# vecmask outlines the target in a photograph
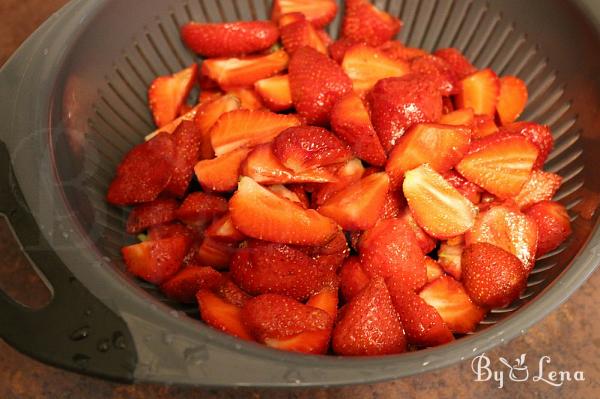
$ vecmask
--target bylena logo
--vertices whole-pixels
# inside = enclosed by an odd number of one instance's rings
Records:
[[[529,381],[545,383],[555,387],[561,387],[565,382],[578,381],[585,381],[584,372],[579,370],[573,372],[561,370],[559,371],[552,369],[550,356],[544,355],[536,362],[537,369],[528,367],[526,359],[527,354],[522,354],[512,362],[503,357],[498,358],[500,369],[493,369],[490,358],[484,353],[474,358],[471,364],[472,371],[475,375],[474,381],[479,382],[493,381],[497,383],[499,389],[503,388],[505,384],[505,379],[515,382],[520,382]]]

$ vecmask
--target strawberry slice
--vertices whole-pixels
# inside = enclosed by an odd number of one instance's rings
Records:
[[[334,321],[337,317],[339,296],[337,287],[324,287],[323,289],[314,295],[309,298],[306,304],[313,307],[326,311]]]
[[[301,21],[306,21],[306,17],[303,13],[299,12],[292,12],[283,15],[279,18],[278,23],[280,30],[284,27],[290,24]]]
[[[233,222],[237,229],[248,236],[264,240],[282,243],[309,245],[320,245],[326,243],[336,234],[338,227],[334,221],[321,215],[313,209],[305,209],[301,206],[291,201],[280,198],[248,177],[242,177],[237,191],[230,200],[229,206]]]
[[[251,298],[251,296],[245,292],[234,283],[231,280],[227,275],[224,275],[223,282],[217,288],[213,290],[216,293],[223,299],[228,302],[240,308],[244,306],[245,302]]]
[[[243,241],[246,237],[240,232],[236,229],[229,213],[227,213],[221,217],[213,222],[205,231],[205,235],[217,241],[222,241],[228,243],[237,243]]]
[[[371,122],[369,113],[361,98],[356,93],[350,93],[336,101],[331,113],[331,125],[334,132],[342,139],[348,143],[357,157],[372,165],[379,166],[383,166],[386,161],[386,155]]]
[[[406,351],[406,340],[401,322],[399,320],[383,278],[376,277],[371,280],[367,286],[346,305],[342,314],[333,331],[332,346],[335,353],[341,355],[361,356],[368,355],[379,355],[399,353]]]
[[[348,147],[335,136],[327,130],[323,128],[311,126],[299,126],[289,128],[280,133],[274,140],[272,149],[274,154],[284,166],[298,173],[317,167],[326,166],[333,164],[343,163],[349,160],[352,156],[351,152]]]
[[[234,190],[237,186],[240,174],[241,165],[251,150],[248,148],[238,148],[213,159],[202,160],[195,165],[194,171],[199,183],[205,191],[225,192]]]
[[[409,208],[407,207],[402,210],[398,211],[397,217],[402,220],[410,227],[414,234],[420,247],[425,254],[429,253],[434,250],[437,244],[436,240],[427,234],[418,224],[415,220]]]
[[[534,165],[534,168],[542,168],[546,160],[554,145],[554,141],[549,127],[532,122],[517,122],[504,126],[502,130],[505,132],[512,134],[519,134],[525,137],[538,148],[539,154]]]
[[[328,52],[330,57],[339,64],[341,64],[345,55],[345,52],[359,44],[366,44],[366,43],[359,41],[354,40],[346,37],[342,37],[331,43],[328,47]]]
[[[269,49],[272,45],[276,43],[279,37],[279,32],[276,25],[270,21],[240,21],[236,22],[216,23],[206,23],[190,22],[182,26],[181,31],[181,37],[185,45],[193,51],[198,54],[205,57],[226,57],[257,52]]]
[[[212,289],[221,285],[223,281],[223,276],[217,271],[211,267],[201,266],[189,266],[180,271],[168,280],[161,284],[160,288],[163,293],[169,298],[182,303],[194,303],[196,294],[200,289]]]
[[[432,55],[424,55],[424,56],[416,58],[410,63],[410,71],[423,74],[428,75],[431,80],[435,82],[437,88],[443,96],[448,96],[457,92],[457,87],[458,79],[456,74],[450,65],[442,58]]]
[[[444,275],[444,271],[443,269],[438,262],[434,260],[428,256],[426,256],[425,259],[425,263],[427,274],[427,282],[430,282]]]
[[[421,228],[430,235],[437,238],[443,239],[459,235],[470,229],[473,225],[477,214],[477,208],[457,190],[440,175],[432,169],[429,165],[425,164],[406,173],[403,185],[403,191],[412,214]]]
[[[183,121],[172,134],[171,137],[175,147],[175,153],[173,173],[171,180],[164,191],[177,197],[183,196],[187,190],[194,173],[194,167],[201,155],[202,137],[200,129],[191,121]]]
[[[493,117],[488,115],[475,115],[474,120],[474,125],[473,138],[481,138],[489,136],[495,133],[499,132],[499,129],[495,122]]]
[[[464,156],[469,150],[471,131],[469,127],[432,124],[416,124],[404,134],[390,153],[389,159],[386,165],[386,171],[390,176],[395,187],[399,186],[403,179],[406,172],[423,164],[428,163],[431,168],[439,173],[443,173],[454,167]]]
[[[116,205],[124,205],[141,203],[155,200],[158,196],[168,185],[172,177],[175,153],[173,142],[168,133],[163,133],[148,141],[136,146],[127,153],[117,168],[115,177],[111,183],[107,195],[107,202]]]
[[[456,75],[458,79],[463,79],[477,71],[476,69],[462,53],[458,50],[454,48],[445,48],[436,50],[433,54],[438,57],[444,59],[446,63],[450,65]]]
[[[419,48],[406,47],[404,44],[399,41],[395,40],[385,42],[378,47],[381,50],[390,58],[407,62],[409,62],[419,57],[425,56],[429,53]]]
[[[528,180],[538,155],[538,149],[524,137],[518,135],[504,134],[499,134],[486,137],[475,142],[470,151],[455,168],[462,176],[500,198],[505,199],[517,195]]]
[[[460,81],[458,93],[456,99],[457,108],[472,108],[476,114],[481,114],[491,116],[495,115],[499,92],[499,81],[497,76],[494,71],[488,68],[476,72],[466,77]]]
[[[228,90],[227,93],[232,95],[236,97],[240,100],[240,109],[253,110],[257,110],[264,109],[264,105],[263,105],[260,97],[253,88],[242,87]]]
[[[305,118],[308,124],[323,125],[329,121],[329,115],[333,106],[337,100],[352,90],[352,82],[339,65],[328,57],[312,48],[304,47],[297,50],[292,56],[289,66],[289,76],[292,98],[296,109],[301,117]]]
[[[402,26],[402,22],[389,14],[380,10],[375,6],[365,0],[346,0],[346,8],[342,24],[342,36],[358,41],[363,41],[372,46],[378,46],[392,39],[400,30]]]
[[[444,322],[453,333],[466,333],[473,332],[478,324],[485,316],[486,310],[474,304],[461,283],[448,276],[443,276],[426,285],[420,292],[419,296],[429,305],[436,309]]]
[[[188,242],[186,238],[181,236],[174,237],[156,240],[149,240],[122,248],[121,252],[128,271],[134,275],[147,281],[154,284],[159,284],[165,281],[175,274],[180,268],[188,247]]]
[[[176,222],[175,223],[171,223],[156,225],[149,228],[147,232],[148,240],[153,241],[159,240],[165,238],[171,238],[177,236],[185,237],[188,244],[188,249],[197,235],[193,230],[186,226],[180,223]]]
[[[211,237],[207,236],[202,240],[200,245],[193,249],[193,255],[191,261],[196,264],[207,265],[219,270],[225,269],[229,267],[232,258],[237,248],[238,247],[234,244],[216,240]]]
[[[214,156],[214,151],[212,146],[210,133],[211,129],[218,119],[224,114],[241,108],[241,102],[238,97],[228,94],[211,101],[201,104],[194,119],[194,122],[199,129],[202,137],[201,142],[201,148],[200,159],[212,159]]]
[[[439,124],[451,125],[456,126],[472,126],[475,121],[475,116],[473,110],[470,108],[464,108],[462,109],[456,110],[446,114],[442,115],[438,121]]]
[[[200,81],[201,91],[198,100],[198,105],[205,103],[210,102],[222,96],[224,94],[218,89],[218,85],[215,81],[214,84],[214,88],[202,88],[202,80]]]
[[[389,152],[408,128],[415,124],[437,121],[442,114],[442,98],[434,83],[428,79],[427,75],[410,74],[399,78],[389,78],[379,81],[368,96],[371,107],[373,125],[385,150]]]
[[[197,113],[200,108],[200,103],[185,112],[172,121],[157,129],[144,137],[144,141],[148,141],[156,136],[160,133],[163,132],[171,134],[175,131],[180,124],[184,121],[193,121]],[[184,106],[182,106],[183,111]],[[187,104],[184,105],[187,106]]]
[[[497,108],[498,117],[502,125],[506,125],[515,121],[521,114],[525,108],[528,98],[528,92],[527,87],[524,81],[514,76],[508,76],[500,78],[500,85]]]
[[[129,215],[126,226],[126,232],[130,234],[137,234],[145,230],[150,227],[157,225],[172,222],[175,218],[175,212],[179,205],[177,201],[173,199],[158,199],[153,201],[141,204],[133,208],[133,209]]]
[[[197,227],[201,227],[205,226],[212,221],[213,218],[219,217],[226,213],[228,208],[227,200],[216,195],[199,192],[195,192],[189,194],[175,213],[176,218],[188,225]]]
[[[235,110],[224,114],[219,118],[210,131],[211,141],[216,155],[219,156],[241,147],[251,147],[272,141],[276,136],[289,127],[297,126],[301,123],[294,115],[283,115],[261,110]]]
[[[323,54],[327,54],[327,48],[321,39],[316,29],[306,18],[303,14],[299,14],[299,17],[294,17],[295,20],[288,23],[281,24],[283,20],[287,15],[280,20],[281,41],[286,51],[291,55],[300,48],[306,46],[311,47]]]
[[[518,298],[520,294],[526,287],[528,272],[524,269],[520,260],[512,254],[494,245],[487,243],[476,243],[466,247],[462,255],[462,281],[466,291],[474,302],[481,306],[490,308],[507,306]]]
[[[334,195],[344,189],[348,186],[360,180],[365,170],[359,159],[353,158],[337,170],[335,177],[338,181],[322,184],[312,194],[312,200],[315,207],[321,205]]]
[[[350,252],[345,234],[340,229],[330,241],[323,245],[317,246],[296,246],[296,248],[302,251],[314,259],[317,264],[320,268],[336,272],[348,256]]]
[[[342,296],[346,302],[349,302],[365,288],[369,284],[370,278],[365,272],[361,266],[359,258],[354,256],[348,258],[343,264],[339,272],[340,278],[340,287]]]
[[[529,179],[524,185],[520,192],[513,199],[515,203],[520,209],[524,209],[539,202],[551,200],[558,190],[562,182],[562,177],[556,174],[539,170],[533,170]]]
[[[297,193],[289,189],[285,186],[281,184],[273,185],[267,188],[281,198],[287,199],[293,202],[297,203],[301,205],[305,208],[308,208],[308,198],[300,198]]]
[[[464,249],[464,243],[458,243],[454,244],[447,241],[443,241],[438,250],[438,261],[444,272],[450,275],[457,280],[461,280],[462,270],[462,253]]]
[[[252,338],[242,321],[242,309],[224,300],[209,290],[202,289],[195,295],[199,305],[200,315],[201,319],[209,325],[214,328],[236,337],[247,340],[252,340]]]
[[[211,79],[217,82],[220,87],[225,90],[232,88],[248,86],[252,86],[256,81],[273,76],[282,71],[288,66],[289,57],[284,50],[280,50],[264,55],[240,57],[241,58],[212,58],[204,60],[202,64],[202,72]]]
[[[274,0],[272,10],[271,19],[276,22],[280,20],[281,16],[290,13],[302,13],[316,28],[321,28],[329,24],[334,19],[337,12],[337,5],[335,0]]]
[[[465,197],[469,200],[474,204],[478,204],[481,200],[481,196],[482,190],[479,186],[467,180],[453,169],[441,174],[445,179]]]
[[[373,227],[380,217],[389,187],[389,177],[384,173],[377,173],[371,175],[352,184],[334,195],[318,208],[318,212],[334,220],[345,230],[365,230]]]
[[[178,117],[182,106],[186,101],[191,90],[197,80],[198,70],[197,64],[194,64],[189,67],[169,76],[161,76],[155,79],[151,84],[148,90],[148,100],[150,109],[151,109],[155,124],[159,127],[166,125],[174,120]]]
[[[501,206],[492,206],[486,211],[479,214],[473,227],[465,236],[466,245],[470,245],[478,242],[487,242],[503,249],[508,252],[513,254],[520,259],[525,269],[529,271],[534,266],[538,237],[538,233],[536,224],[534,220],[520,212],[518,209],[503,205]]]
[[[392,77],[399,77],[410,73],[410,67],[406,62],[392,59],[386,56],[384,52],[373,47],[361,44],[351,48],[346,51],[341,65],[346,74],[349,76],[353,83],[354,92],[362,96],[374,87],[377,82],[382,79]]]
[[[526,214],[530,219],[534,221],[538,229],[538,238],[536,256],[539,257],[559,247],[572,233],[569,216],[567,210],[562,204],[552,201],[544,201],[536,204],[527,210]]]
[[[263,102],[270,110],[275,112],[287,110],[293,107],[291,92],[289,81],[289,77],[286,73],[285,75],[279,75],[264,79],[259,80],[255,83],[254,87],[256,91],[260,96]]]

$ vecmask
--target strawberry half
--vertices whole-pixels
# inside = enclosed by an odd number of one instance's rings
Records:
[[[329,183],[321,184],[319,186],[312,194],[312,200],[314,207],[321,205],[334,195],[344,189],[348,186],[360,180],[364,173],[365,169],[359,159],[354,158],[349,161],[343,166],[338,169],[335,176],[337,181]]]
[[[514,76],[507,76],[500,79],[500,85],[497,108],[498,117],[502,125],[506,125],[515,121],[521,114],[525,108],[528,98],[528,94],[527,87],[524,81]]]
[[[182,303],[194,303],[196,294],[200,289],[212,289],[219,286],[223,283],[223,275],[211,267],[203,266],[204,267],[194,266],[189,266],[180,271],[168,280],[161,284],[160,288],[163,293],[169,298]]]
[[[427,272],[427,282],[430,282],[444,275],[444,271],[443,269],[438,262],[434,260],[428,256],[426,256],[425,259],[425,264]]]
[[[443,96],[448,96],[457,92],[457,87],[458,79],[456,74],[448,63],[442,58],[432,55],[427,55],[413,59],[410,65],[410,71],[430,76],[429,79],[435,82],[437,88]]]
[[[163,132],[171,134],[175,131],[180,124],[184,121],[193,121],[197,113],[200,108],[200,103],[192,108],[183,113],[175,119],[161,127],[157,128],[156,130],[149,134],[144,137],[144,141],[148,141],[156,136],[160,133]],[[187,107],[187,103],[182,106],[182,113],[184,107]]]
[[[350,252],[345,234],[340,229],[330,241],[323,245],[317,246],[296,246],[296,248],[302,251],[314,259],[317,264],[320,268],[336,272],[348,256]]]
[[[210,237],[215,240],[230,243],[237,243],[243,241],[246,237],[240,232],[236,229],[229,213],[227,213],[218,219],[217,219],[206,229],[205,234],[208,237]]]
[[[252,340],[252,338],[242,321],[242,309],[239,307],[228,302],[209,290],[201,289],[196,295],[199,307],[201,319],[209,325],[214,328],[236,337],[247,340]]]
[[[244,306],[245,302],[251,298],[251,296],[245,292],[234,283],[231,280],[228,275],[224,275],[223,282],[217,288],[213,290],[216,293],[223,299],[228,302],[240,308]]]
[[[290,23],[280,26],[281,38],[282,43],[286,51],[291,55],[300,48],[306,46],[313,48],[319,52],[327,55],[327,48],[321,39],[315,27],[300,13],[300,17]]]
[[[188,247],[188,242],[186,238],[181,236],[174,236],[174,237],[155,240],[149,240],[122,248],[121,252],[128,271],[134,275],[147,281],[154,284],[159,284],[165,281],[175,274],[180,268]]]
[[[251,149],[248,148],[239,148],[215,158],[201,161],[194,166],[194,171],[199,183],[205,191],[225,192],[234,190],[237,186],[240,174],[241,164],[246,158]]]
[[[271,110],[277,112],[286,110],[292,108],[293,104],[289,80],[289,76],[287,75],[279,75],[257,81],[254,86],[255,90],[261,97],[264,104]]]
[[[458,79],[463,79],[468,76],[476,72],[476,69],[462,53],[458,50],[454,48],[445,48],[436,50],[433,54],[438,57],[444,59],[448,65],[450,65],[456,75],[457,75]]]
[[[421,249],[422,249],[425,254],[429,253],[434,250],[437,244],[436,240],[427,234],[418,224],[415,220],[411,212],[410,208],[406,207],[402,210],[398,211],[397,217],[405,222],[407,226],[409,226],[413,232]]]
[[[349,302],[369,284],[370,278],[362,268],[359,258],[354,256],[348,258],[343,264],[339,272],[340,280],[340,289],[343,297],[346,302]]]
[[[237,245],[217,240],[211,237],[206,236],[199,245],[192,249],[193,253],[191,260],[192,263],[207,265],[219,270],[228,268],[231,262],[232,257],[237,249]]]
[[[453,244],[446,241],[442,241],[438,250],[438,262],[446,274],[447,273],[457,280],[460,280],[462,275],[462,253],[464,249],[464,244],[462,243]]]
[[[187,190],[194,173],[194,166],[200,158],[202,149],[202,134],[200,130],[192,121],[183,121],[172,134],[171,137],[175,147],[175,154],[173,172],[171,180],[164,191],[177,197],[183,196]]]
[[[227,90],[227,94],[235,95],[240,101],[240,109],[253,110],[259,110],[265,108],[259,96],[253,88],[243,87],[238,88]]]
[[[325,26],[331,22],[334,19],[337,12],[337,5],[335,0],[274,0],[272,10],[271,19],[276,22],[280,20],[281,16],[290,13],[302,13],[315,27],[320,28]]]
[[[310,207],[306,204],[308,203],[308,198],[301,199],[298,194],[292,191],[285,186],[281,184],[276,184],[278,185],[273,185],[268,187],[269,190],[278,196],[282,198],[287,199],[293,202],[297,203],[301,205],[305,208]]]
[[[472,108],[476,114],[481,114],[491,116],[495,115],[499,92],[499,81],[497,76],[494,71],[488,68],[474,73],[465,78],[460,82],[456,102],[458,108]]]
[[[366,0],[346,0],[346,8],[342,24],[342,36],[358,41],[363,41],[372,46],[377,46],[386,42],[394,37],[400,30],[402,26],[402,22],[389,14],[380,10]]]
[[[489,136],[499,132],[499,128],[497,126],[493,117],[488,115],[475,115],[474,120],[474,124],[473,138],[481,138]]]
[[[179,203],[173,199],[158,199],[153,201],[141,204],[133,208],[133,209],[129,215],[126,226],[126,232],[130,234],[136,234],[141,232],[152,226],[172,222],[175,218],[175,210],[179,207]]]
[[[539,202],[551,200],[558,190],[562,182],[562,177],[556,174],[539,170],[533,170],[529,179],[524,185],[520,192],[513,199],[516,204],[520,209],[524,209]]]
[[[202,137],[201,142],[201,146],[200,159],[210,159],[214,157],[214,151],[212,146],[210,133],[211,129],[218,119],[224,114],[241,108],[241,102],[238,97],[228,94],[211,101],[201,104],[194,119],[194,122],[199,129]]]
[[[378,48],[384,52],[388,57],[393,59],[402,61],[409,62],[417,58],[424,56],[428,54],[427,52],[419,48],[406,47],[404,44],[399,41],[395,40],[390,40],[380,45]]]
[[[544,201],[534,205],[526,211],[526,215],[533,220],[538,228],[538,238],[536,256],[539,257],[559,247],[572,233],[569,216],[567,210],[562,204],[552,201]]]
[[[159,127],[166,125],[174,120],[179,116],[182,105],[185,103],[192,88],[197,80],[198,70],[197,64],[194,64],[189,67],[172,75],[158,77],[152,82],[148,90],[148,100],[150,109],[151,109],[155,124]]]
[[[474,111],[470,108],[464,108],[462,109],[456,110],[446,114],[442,115],[438,121],[439,124],[451,125],[456,126],[473,126],[475,119]]]
[[[554,145],[553,137],[548,126],[542,125],[532,122],[517,122],[510,124],[503,127],[502,131],[512,134],[519,134],[525,137],[538,148],[539,154],[534,165],[534,168],[542,168],[550,153]]]
[[[228,208],[227,200],[219,196],[200,192],[195,192],[189,194],[175,213],[176,218],[188,225],[192,226],[201,227],[205,226],[212,221],[215,217],[219,217],[226,213]]]

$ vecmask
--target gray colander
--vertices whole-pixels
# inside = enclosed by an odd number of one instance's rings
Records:
[[[154,128],[146,104],[146,87],[156,75],[174,72],[197,59],[181,45],[177,28],[187,21],[226,21],[268,18],[270,8],[267,0],[73,0],[38,29],[0,71],[0,101],[0,211],[7,217],[27,255],[45,278],[53,293],[51,304],[40,310],[27,309],[0,293],[0,336],[20,351],[54,365],[110,379],[219,386],[300,386],[366,383],[420,373],[448,365],[480,353],[516,336],[553,310],[584,282],[599,262],[597,216],[580,215],[581,204],[590,204],[600,193],[600,119],[599,115],[600,79],[600,3],[595,0],[388,0],[375,3],[406,22],[398,39],[427,50],[451,46],[459,48],[479,67],[491,65],[501,75],[512,74],[523,78],[530,88],[530,102],[522,118],[550,125],[557,143],[545,167],[564,177],[564,184],[556,197],[572,212],[574,235],[565,245],[538,261],[521,299],[508,308],[492,311],[476,332],[444,346],[400,355],[364,358],[307,356],[277,351],[227,336],[198,322],[196,307],[182,307],[165,299],[151,286],[135,280],[125,273],[118,249],[133,240],[124,234],[125,211],[108,205],[103,198],[120,157]],[[340,21],[339,15],[329,32],[336,37]]]

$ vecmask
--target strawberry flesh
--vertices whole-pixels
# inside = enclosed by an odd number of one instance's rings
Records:
[[[197,63],[172,75],[166,76],[161,76],[155,79],[151,84],[148,91],[148,101],[155,123],[159,128],[168,124],[177,118],[180,114],[181,109],[186,101],[191,90],[197,80],[198,72],[198,68]]]

